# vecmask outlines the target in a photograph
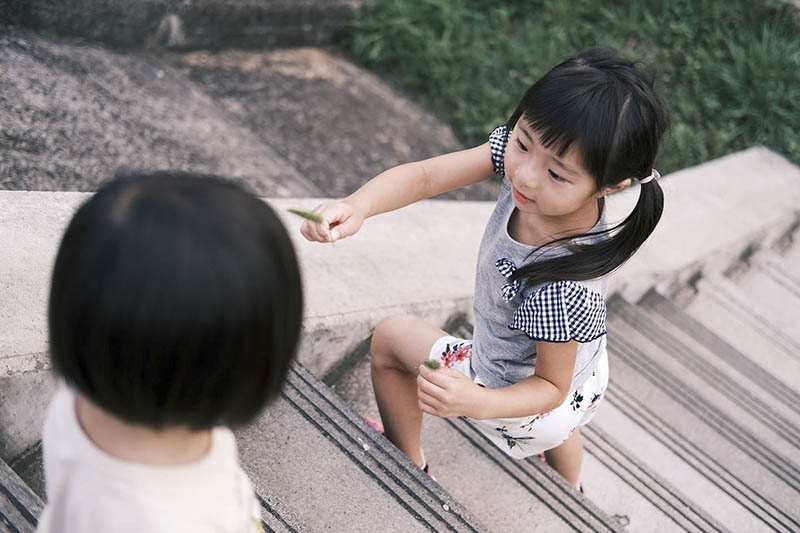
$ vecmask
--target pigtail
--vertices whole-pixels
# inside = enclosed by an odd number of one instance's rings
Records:
[[[663,191],[658,182],[655,180],[641,185],[639,198],[632,212],[619,224],[611,228],[582,235],[577,240],[598,240],[592,244],[566,243],[567,248],[573,253],[537,262],[529,263],[517,269],[511,277],[511,281],[521,279],[530,286],[546,282],[565,281],[586,281],[608,275],[623,265],[640,247],[652,233],[660,220],[663,210]],[[555,240],[548,245],[575,239],[575,236]],[[546,247],[542,245],[532,252],[533,256]]]

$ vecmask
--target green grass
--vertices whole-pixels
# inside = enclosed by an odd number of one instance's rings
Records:
[[[368,67],[378,71],[450,124],[465,146],[482,143],[493,126],[505,121],[528,86],[556,64],[584,48],[599,44],[613,47],[656,77],[656,86],[671,104],[671,126],[657,165],[667,173],[761,143],[800,161],[800,27],[798,12],[780,0],[655,0],[598,2],[594,0],[551,1],[443,0],[366,0],[345,40],[349,50]]]

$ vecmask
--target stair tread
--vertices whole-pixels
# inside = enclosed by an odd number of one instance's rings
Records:
[[[250,477],[265,509],[272,508],[296,530],[373,532],[392,522],[401,531],[451,530],[472,532],[486,530],[456,500],[428,478],[404,456],[376,433],[318,380],[298,365],[292,370],[280,399],[274,403],[252,424],[236,433],[243,466]],[[318,508],[326,509],[324,513],[312,512]]]
[[[767,531],[768,526],[719,486],[713,477],[695,466],[691,460],[690,449],[682,445],[680,435],[666,431],[658,424],[645,422],[646,413],[630,408],[627,396],[616,394],[612,388],[607,394],[606,401],[598,411],[587,432],[587,451],[592,450],[592,428],[596,428],[621,443],[637,461],[652,470],[672,488],[677,488],[679,494],[684,494],[682,500],[688,501],[686,512],[693,523],[699,524],[698,528],[704,531],[724,530]]]
[[[423,425],[423,447],[437,479],[460,501],[482,518],[491,529],[500,531],[512,527],[517,513],[536,510],[544,504],[536,498],[541,498],[542,490],[527,473],[532,466],[521,468],[514,459],[496,459],[506,465],[508,472],[490,458],[496,454],[505,455],[491,443],[485,442],[483,450],[476,454],[477,447],[464,442],[463,428],[458,421],[445,421],[432,417],[425,417]],[[612,518],[616,517],[633,530],[683,531],[692,530],[692,523],[715,524],[714,520],[704,515],[698,510],[682,510],[688,519],[647,489],[652,479],[640,473],[646,483],[634,483],[616,461],[609,460],[606,446],[599,442],[595,433],[598,444],[592,448],[588,446],[582,478],[589,500]],[[369,377],[369,360],[366,356],[334,385],[334,389],[360,413],[375,418],[379,417]],[[501,502],[487,497],[487,493],[496,494],[497,490],[480,490],[485,485],[505,488]],[[471,333],[469,324],[447,330],[458,336],[469,337]],[[527,488],[513,479],[515,475],[527,480]],[[540,513],[553,513],[545,504]],[[587,427],[587,435],[591,434],[594,422]],[[629,469],[638,469],[626,463]],[[605,463],[612,464],[614,468],[609,468]],[[538,457],[531,460],[536,465]],[[640,489],[648,494],[639,494]],[[481,438],[471,437],[479,442]]]
[[[10,531],[31,532],[35,530],[36,522],[42,510],[43,505],[41,500],[5,462],[0,459],[0,529],[4,526],[8,527]]]
[[[731,344],[695,319],[669,299],[652,289],[645,295],[638,308],[653,311],[645,314],[654,323],[662,325],[668,323],[675,329],[669,329],[670,333],[678,337],[680,341],[691,347],[695,354],[729,378],[755,396],[778,415],[788,420],[787,427],[796,431],[800,430],[800,393],[781,381]]]
[[[767,319],[800,344],[800,330],[797,326],[800,321],[800,283],[782,268],[782,263],[771,254],[761,253],[750,259],[750,268],[735,279],[735,283],[743,293],[763,310]]]
[[[702,458],[702,465],[697,467],[709,477],[715,477],[726,490],[742,494],[744,499],[740,501],[771,526],[788,531],[800,525],[800,509],[795,508],[800,480],[795,467],[780,462],[780,457],[766,449],[740,425],[726,415],[691,397],[692,390],[667,373],[660,370],[627,338],[635,338],[635,334],[623,321],[609,322],[612,341],[609,351],[611,368],[611,394],[606,398],[617,405],[627,405],[628,413],[640,413],[638,423],[654,423],[662,434],[674,433],[681,436],[681,446],[685,446],[689,454]]]
[[[684,393],[689,394],[699,401],[724,415],[762,442],[788,463],[794,463],[788,458],[798,456],[800,449],[800,431],[795,427],[786,427],[787,420],[765,408],[764,401],[731,379],[723,368],[708,364],[685,340],[680,339],[680,332],[669,323],[659,324],[655,315],[645,307],[634,306],[616,297],[609,307],[609,327],[617,331],[624,330],[625,340],[636,346],[650,361],[652,369],[668,374],[685,389]],[[792,465],[800,478],[800,469],[796,464]]]
[[[698,285],[698,293],[685,309],[689,315],[724,339],[783,384],[797,391],[800,372],[800,353],[793,352],[790,344],[766,324],[760,321],[753,311],[742,307],[738,302],[731,300],[721,287],[706,280],[699,280]]]

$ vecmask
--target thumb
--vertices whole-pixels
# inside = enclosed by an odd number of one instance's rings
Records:
[[[360,228],[363,222],[363,221],[356,216],[352,216],[352,215],[337,223],[335,221],[331,226],[331,234],[334,241],[337,240],[348,237],[356,233]]]

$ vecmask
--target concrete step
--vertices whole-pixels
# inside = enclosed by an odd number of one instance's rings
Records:
[[[770,522],[763,521],[757,514],[764,501],[752,499],[758,497],[734,480],[725,479],[726,469],[713,456],[707,454],[682,438],[678,431],[656,416],[638,398],[628,395],[622,385],[612,379],[604,404],[584,433],[587,453],[591,453],[593,442],[593,430],[598,429],[615,441],[623,443],[631,462],[642,465],[641,470],[655,472],[655,478],[664,480],[654,482],[647,478],[642,482],[638,476],[622,471],[620,475],[625,482],[640,484],[647,488],[635,487],[643,494],[654,490],[667,493],[666,502],[675,499],[672,514],[683,519],[684,529],[706,531],[740,531],[757,532],[770,530]],[[616,491],[601,492],[600,497],[617,498]],[[618,365],[611,368],[612,376]],[[686,521],[695,527],[685,526]]]
[[[710,276],[698,280],[695,285],[697,293],[685,307],[685,311],[694,319],[730,344],[787,387],[796,391],[800,376],[800,347],[782,329],[775,326],[766,316],[757,302],[753,302],[730,281],[719,276]]]
[[[784,409],[781,404],[746,382],[742,384],[729,374],[727,365],[719,365],[704,348],[683,334],[679,329],[668,322],[663,322],[656,313],[642,306],[635,306],[620,298],[614,298],[613,303],[613,318],[623,320],[629,327],[623,329],[626,339],[649,357],[654,371],[666,373],[691,392],[694,401],[720,413],[739,424],[744,432],[737,431],[737,435],[748,435],[749,442],[758,442],[762,447],[756,455],[766,457],[764,448],[775,454],[774,463],[779,464],[786,463],[786,467],[800,481],[800,469],[794,460],[800,452],[800,425],[796,417],[790,418],[792,411]]]
[[[767,526],[782,531],[791,531],[800,526],[800,509],[796,504],[800,487],[800,475],[796,467],[764,445],[750,430],[726,414],[715,409],[709,390],[698,390],[697,380],[686,373],[673,374],[664,355],[649,341],[614,313],[616,301],[610,302],[609,328],[612,386],[609,401],[655,435],[652,425],[660,425],[658,433],[672,435],[670,444],[692,467],[710,480]],[[735,509],[734,502],[729,501],[722,508],[704,509],[725,525],[727,515]],[[671,471],[658,469],[656,457],[641,455],[643,459],[669,480]]]
[[[684,531],[722,531],[726,529],[692,505],[675,487],[671,486],[604,432],[591,425],[585,429],[586,449],[582,478],[587,500],[564,484],[559,475],[537,457],[529,461],[518,461],[510,459],[465,422],[426,416],[423,423],[423,446],[435,476],[454,496],[477,515],[483,518],[492,531],[504,531],[517,528],[519,519],[539,525],[549,531],[560,531],[571,526],[581,530],[597,530],[627,528],[631,530]],[[369,372],[369,354],[365,351],[363,357],[347,372],[339,376],[333,388],[360,413],[377,419],[379,415],[374,399]],[[458,318],[443,326],[445,330],[466,338],[471,337],[471,330]]]
[[[257,48],[328,43],[347,26],[361,0],[238,0],[234,2],[219,0],[196,0],[189,2],[175,2],[164,0],[137,0],[134,4],[120,0],[102,1],[87,1],[71,0],[59,2],[50,2],[46,0],[29,0],[24,7],[12,11],[12,21],[40,31],[47,31],[60,35],[104,42],[114,47],[137,48],[141,49],[155,47],[205,49],[238,48]]]
[[[765,313],[770,322],[780,329],[800,346],[800,284],[800,280],[797,276],[800,268],[796,267],[792,269],[789,263],[776,254],[769,251],[760,251],[747,258],[748,268],[741,269],[730,277],[744,294]]]
[[[56,386],[49,370],[16,374],[0,377],[0,459],[14,466],[17,461],[40,440],[45,411]],[[0,355],[0,365],[4,362]]]
[[[5,531],[19,533],[33,533],[42,510],[43,504],[41,500],[5,462],[0,460],[0,531]]]
[[[721,377],[735,381],[736,385],[729,384],[732,390],[745,390],[749,401],[754,396],[757,402],[763,402],[768,417],[775,417],[779,424],[795,435],[800,427],[800,391],[796,390],[797,383],[792,384],[795,389],[778,379],[721,337],[682,310],[671,300],[652,289],[643,298],[638,307],[652,310],[657,315],[649,314],[650,320],[657,323],[666,321],[679,330],[672,332],[679,342],[691,347],[692,351],[710,366],[717,369]]]
[[[634,517],[617,514],[613,515],[623,524],[631,526],[632,530],[646,530],[669,531],[675,530],[700,532],[717,531],[728,531],[725,527],[696,505],[683,488],[679,489],[633,454],[630,450],[628,435],[624,435],[626,445],[615,439],[596,421],[581,428],[586,454],[582,469],[582,477],[592,481],[593,485],[603,489],[592,491],[591,500],[604,510],[621,509],[620,502],[625,502],[625,506],[638,508]],[[660,512],[654,512],[653,507],[657,508]],[[603,409],[615,409],[611,406]]]
[[[37,441],[35,444],[14,459],[9,465],[33,492],[39,496],[42,500],[46,500],[46,491],[44,475],[42,450],[41,441]]]
[[[379,435],[323,383],[298,364],[292,370],[279,400],[268,408],[253,424],[236,432],[241,461],[253,484],[262,507],[262,519],[266,531],[290,532],[345,531],[350,532],[401,531],[433,531],[480,532],[486,530],[460,503],[422,472],[383,437]],[[12,465],[23,480],[18,483],[35,486],[40,497],[44,497],[41,445],[37,443]],[[41,504],[32,516],[37,517],[41,509]]]
[[[800,267],[800,242],[795,242],[786,250],[783,256],[787,264],[789,265],[793,272],[797,272]]]
[[[477,532],[486,530],[464,507],[375,431],[325,385],[301,366],[296,364],[279,399],[255,422],[237,433],[242,464],[252,480],[266,512],[271,509],[294,530],[366,532],[385,531],[440,531]]]

